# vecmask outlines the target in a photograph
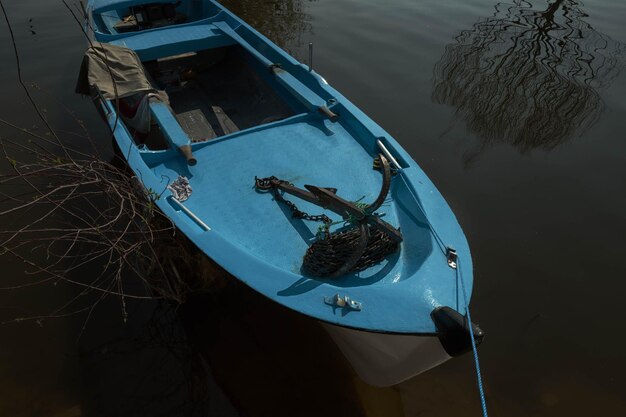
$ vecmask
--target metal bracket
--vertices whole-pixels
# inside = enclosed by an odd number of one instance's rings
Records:
[[[446,255],[448,264],[451,268],[456,269],[457,269],[457,263],[458,257],[457,253],[455,249],[451,247],[449,247],[448,246]]]
[[[333,295],[335,296],[329,297],[325,297],[324,300],[325,303],[334,307],[345,308],[350,310],[361,311],[362,309],[362,303],[357,301],[353,300],[347,295],[342,297],[338,294]]]

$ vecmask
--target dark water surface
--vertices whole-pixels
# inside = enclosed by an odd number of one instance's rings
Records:
[[[457,215],[473,250],[475,273],[472,316],[488,333],[479,353],[491,415],[540,416],[626,415],[626,327],[622,318],[626,271],[623,262],[626,230],[626,2],[606,0],[459,1],[301,0],[230,1],[230,8],[304,62],[308,42],[315,43],[314,69],[399,140],[435,183]],[[440,416],[480,414],[472,360],[468,354],[391,389],[374,389],[359,383],[325,334],[313,323],[240,288],[230,288],[218,297],[199,295],[177,311],[158,301],[130,302],[128,323],[123,323],[118,300],[111,298],[98,307],[82,332],[85,316],[15,323],[12,319],[50,313],[76,292],[72,287],[48,285],[0,292],[0,322],[0,356],[0,416],[243,416],[297,415]],[[90,102],[74,95],[73,86],[86,42],[61,1],[4,0],[15,33],[25,80],[38,83],[30,89],[55,128],[80,148],[79,126],[64,107],[83,120],[106,156],[112,154],[109,137]],[[43,130],[17,81],[15,61],[6,23],[0,23],[0,73],[2,80],[0,119],[22,127]],[[2,287],[23,282],[23,264],[2,256]],[[1,138],[20,138],[19,132],[0,122]]]

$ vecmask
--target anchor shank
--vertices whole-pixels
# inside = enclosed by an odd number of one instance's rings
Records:
[[[362,209],[361,209],[352,203],[338,196],[325,188],[309,185],[305,185],[305,188],[315,195],[318,201],[316,204],[324,208],[332,211],[346,219],[347,219],[351,216],[360,220],[364,218],[365,214]]]
[[[390,189],[391,175],[390,167],[388,161],[383,155],[379,155],[382,167],[383,179],[383,183],[378,196],[373,203],[363,208],[336,195],[336,189],[325,188],[312,185],[305,185],[306,190],[297,187],[285,181],[274,179],[271,182],[272,186],[286,193],[297,197],[303,200],[331,211],[341,216],[344,220],[348,220],[352,221],[356,220],[360,222],[359,227],[363,236],[360,244],[366,246],[369,238],[369,234],[365,225],[367,224],[385,233],[394,241],[398,243],[402,242],[403,238],[401,232],[390,224],[383,220],[377,215],[373,214],[383,203]]]
[[[272,185],[276,188],[281,190],[288,194],[293,195],[301,199],[316,205],[321,206],[321,204],[317,196],[310,192],[294,186],[286,182],[277,180],[273,180]]]

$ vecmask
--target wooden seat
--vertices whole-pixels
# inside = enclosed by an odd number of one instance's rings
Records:
[[[217,137],[216,133],[200,109],[194,109],[177,114],[176,113],[176,118],[183,129],[191,139],[192,142],[203,142]]]

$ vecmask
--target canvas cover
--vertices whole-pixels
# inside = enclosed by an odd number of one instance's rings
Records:
[[[139,58],[133,50],[115,45],[95,42],[89,47],[84,55],[76,87],[76,92],[81,94],[90,95],[92,87],[97,86],[105,99],[124,98],[140,92],[155,92],[154,88],[149,81]]]

